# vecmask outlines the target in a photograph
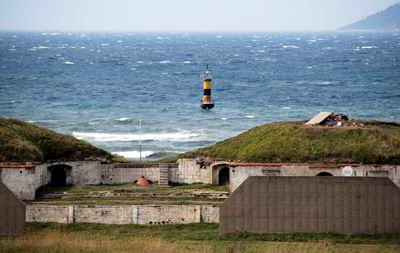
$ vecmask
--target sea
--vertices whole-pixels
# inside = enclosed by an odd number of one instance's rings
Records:
[[[0,35],[0,116],[21,119],[89,142],[103,149],[130,159],[139,159],[141,149],[143,159],[154,159],[203,147],[236,135],[256,126],[276,121],[305,120],[323,110],[346,114],[351,118],[372,119],[395,122],[400,122],[400,34],[395,32],[379,33],[305,32],[203,33],[127,33],[53,32],[24,32],[2,31]],[[214,86],[212,92],[215,108],[211,110],[202,110],[199,103],[203,93],[200,73],[206,69],[207,64],[212,74]]]

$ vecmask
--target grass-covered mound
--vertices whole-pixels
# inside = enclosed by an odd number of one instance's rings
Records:
[[[0,118],[0,162],[23,162],[32,161],[43,162],[51,160],[76,160],[99,159],[114,159],[112,155],[105,151],[95,147],[86,142],[77,139],[71,136],[57,133],[47,129],[15,119],[10,119]]]
[[[373,121],[368,122],[362,122],[363,127],[337,127],[307,126],[302,122],[282,122],[269,124],[257,127],[250,130],[237,136],[208,147],[200,149],[180,155],[179,158],[185,158],[204,156],[233,161],[254,162],[323,163],[333,164],[346,163],[395,164],[400,164],[400,125],[395,123],[388,123]]]

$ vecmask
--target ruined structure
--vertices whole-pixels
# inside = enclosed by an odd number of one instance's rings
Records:
[[[393,182],[386,178],[348,177],[250,177],[234,191],[228,199],[224,201],[220,209],[220,220],[219,230],[220,234],[226,234],[238,232],[264,233],[287,232],[332,232],[346,234],[367,234],[400,233],[400,190]]]
[[[0,235],[9,235],[21,233],[25,231],[25,206],[4,184],[0,182]]]
[[[228,185],[231,192],[235,189],[250,176],[343,176],[366,177],[386,177],[392,180],[396,185],[400,187],[400,165],[352,164],[341,164],[337,165],[315,164],[280,163],[242,163],[222,161],[216,161],[210,158],[197,158],[195,159],[180,159],[177,164],[131,164],[127,163],[117,164],[103,163],[99,161],[59,162],[37,164],[0,164],[0,180],[17,196],[21,199],[34,199],[37,189],[44,185],[96,185],[105,184],[110,185],[134,182],[142,176],[153,182],[157,182],[165,187],[169,182],[191,184],[196,183]]]

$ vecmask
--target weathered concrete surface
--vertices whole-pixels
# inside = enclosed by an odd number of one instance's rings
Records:
[[[26,221],[35,222],[47,222],[68,223],[72,223],[73,219],[71,220],[69,216],[69,206],[58,206],[54,205],[54,206],[47,205],[45,206],[35,206],[35,208],[32,208],[32,206],[27,206],[26,217]]]
[[[212,184],[212,170],[210,166],[201,166],[197,160],[195,159],[179,159],[178,182],[181,183],[188,183],[186,184],[199,183]]]
[[[334,176],[344,176],[344,171],[342,170],[346,167],[351,167],[353,171],[350,176],[363,177],[387,177],[393,181],[396,185],[400,187],[400,165],[344,165],[330,166],[314,164],[282,164],[242,163],[229,163],[230,171],[230,183],[229,185],[231,193],[250,176],[316,176],[321,173],[327,172]]]
[[[0,235],[9,235],[21,233],[25,232],[25,206],[4,184],[0,182]]]
[[[31,205],[27,207],[26,220],[30,222],[34,221],[41,222],[74,223],[85,223],[124,224],[145,224],[149,225],[162,224],[179,224],[205,222],[218,222],[219,216],[219,210],[218,206],[208,205],[132,205],[110,206],[62,206],[40,205]]]
[[[229,198],[225,200],[220,208],[220,223],[219,230],[221,234],[240,232],[263,233],[288,232],[332,232],[346,234],[367,234],[400,233],[400,190],[392,181],[387,178],[357,177],[262,177],[250,177],[233,192]]]
[[[343,168],[350,166],[353,168],[350,176],[365,177],[387,177],[393,181],[397,186],[400,186],[400,165],[337,165],[331,166],[312,164],[276,164],[254,163],[232,163],[203,158],[204,159],[179,159],[179,165],[173,164],[168,164],[168,179],[165,167],[162,178],[164,185],[166,184],[167,180],[171,182],[193,184],[191,183],[219,184],[219,174],[224,167],[229,168],[229,187],[231,192],[235,190],[240,184],[250,176],[316,176],[322,172],[327,172],[335,176],[343,176]],[[0,180],[13,192],[21,199],[31,200],[34,199],[36,190],[41,186],[48,184],[51,178],[51,167],[59,165],[68,166],[70,169],[70,175],[73,185],[90,185],[109,184],[107,185],[130,183],[136,181],[141,175],[152,181],[160,181],[160,164],[104,164],[99,161],[81,161],[79,162],[58,162],[24,167],[19,166],[15,168],[1,166]]]

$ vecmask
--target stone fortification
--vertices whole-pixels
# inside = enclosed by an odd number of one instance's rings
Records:
[[[211,222],[216,223],[219,219],[219,207],[212,205],[132,205],[110,206],[102,206],[98,205],[94,206],[72,205],[65,206],[45,205],[29,205],[26,210],[26,220],[29,222],[46,222],[69,223],[92,223],[115,224],[140,224],[145,225],[168,224],[180,224],[204,222]]]

